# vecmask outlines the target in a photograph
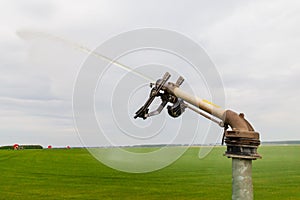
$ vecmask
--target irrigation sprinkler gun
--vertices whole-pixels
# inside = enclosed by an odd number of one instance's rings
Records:
[[[176,83],[168,82],[170,75],[167,71],[163,77],[150,85],[152,89],[149,98],[146,102],[135,114],[134,118],[141,118],[145,119],[152,116],[159,114],[168,103],[172,104],[167,106],[169,115],[175,118],[180,116],[187,108],[218,124],[220,126],[224,128],[224,133],[222,143],[225,141],[227,149],[224,155],[232,159],[232,199],[248,200],[253,199],[252,176],[252,161],[262,157],[257,153],[257,149],[260,143],[259,137],[259,133],[254,131],[254,130],[250,123],[244,118],[244,114],[238,114],[230,110],[225,110],[214,104],[206,100],[196,97],[185,92],[179,88],[185,79],[179,77]],[[29,39],[42,37],[48,39],[62,42],[67,45],[71,46],[83,52],[88,53],[96,57],[114,64],[116,66],[132,73],[147,80],[151,81],[150,78],[134,70],[130,67],[122,64],[105,56],[93,51],[86,47],[63,38],[42,32],[21,30],[17,32],[20,37],[24,39]],[[150,105],[156,97],[160,97],[162,101],[161,105],[154,111],[149,112],[149,107]],[[227,130],[230,126],[232,130]]]
[[[253,199],[252,172],[252,161],[262,157],[257,153],[257,149],[260,144],[259,133],[255,131],[251,124],[244,118],[244,114],[237,114],[236,112],[229,110],[225,110],[214,104],[206,100],[193,96],[179,88],[184,81],[183,77],[179,77],[176,83],[167,82],[171,76],[167,71],[162,79],[158,79],[155,83],[150,83],[151,91],[148,99],[144,105],[136,112],[134,118],[140,118],[144,119],[159,114],[168,103],[171,103],[166,107],[170,116],[175,118],[180,116],[187,108],[218,124],[220,127],[224,128],[224,133],[221,144],[226,143],[227,149],[224,155],[232,159],[232,199],[250,200]],[[161,97],[162,102],[156,110],[149,112],[149,107],[150,105],[156,97]],[[231,130],[227,130],[230,126]]]

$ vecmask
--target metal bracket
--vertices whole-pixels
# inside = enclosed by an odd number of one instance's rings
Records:
[[[163,79],[159,79],[156,83],[152,90],[151,91],[150,95],[148,99],[144,105],[134,114],[137,114],[133,117],[135,118],[139,117],[145,119],[148,117],[148,113],[150,104],[152,103],[155,98],[156,97],[161,95],[160,92],[160,91],[163,87],[166,82],[167,82],[171,75],[167,72],[166,72],[163,77]]]

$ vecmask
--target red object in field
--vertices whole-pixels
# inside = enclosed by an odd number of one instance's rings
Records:
[[[67,146],[67,149],[70,149],[70,146]]]
[[[48,145],[48,149],[51,149],[53,147],[50,145]]]
[[[15,150],[19,148],[19,145],[18,144],[14,144],[13,147]]]

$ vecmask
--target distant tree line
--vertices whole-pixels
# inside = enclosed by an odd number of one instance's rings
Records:
[[[19,144],[18,149],[42,149],[44,148],[40,145],[20,145]],[[13,150],[14,150],[14,145],[9,145],[5,146],[0,146],[0,149]]]

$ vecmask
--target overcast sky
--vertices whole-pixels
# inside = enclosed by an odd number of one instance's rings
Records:
[[[300,140],[298,128],[300,108],[300,91],[299,87],[300,75],[300,2],[296,0],[258,0],[240,1],[236,0],[184,1],[160,1],[156,0],[146,1],[128,0],[118,1],[86,0],[82,1],[66,0],[27,0],[23,1],[11,0],[1,0],[0,5],[0,128],[1,145],[14,143],[29,144],[35,143],[44,145],[63,146],[67,145],[80,146],[81,144],[76,132],[72,112],[72,93],[76,75],[87,55],[82,52],[54,41],[41,40],[37,42],[22,39],[15,33],[20,30],[36,30],[62,37],[93,49],[106,40],[122,32],[145,27],[158,27],[176,31],[187,36],[202,46],[215,64],[223,81],[226,98],[226,108],[230,108],[238,112],[243,112],[259,133],[263,141],[278,140]]]

